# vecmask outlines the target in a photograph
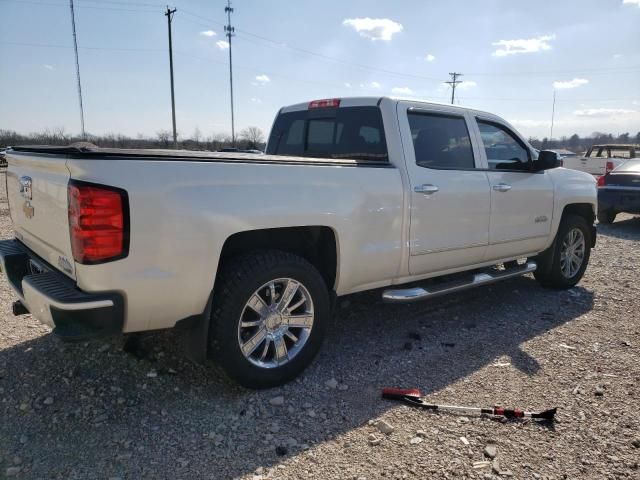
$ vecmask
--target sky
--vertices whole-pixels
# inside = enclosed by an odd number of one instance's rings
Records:
[[[486,0],[480,1],[388,0],[322,0],[234,0],[232,19],[236,34],[232,39],[236,131],[256,125],[267,133],[280,106],[316,99],[363,95],[408,97],[427,101],[450,102],[449,72],[462,72],[456,94],[456,104],[488,111],[504,117],[526,136],[549,137],[555,89],[554,138],[575,133],[585,136],[597,131],[616,134],[640,132],[640,0]],[[74,0],[86,131],[95,134],[120,133],[132,136],[155,136],[158,131],[171,129],[171,112],[166,4],[150,0]],[[0,0],[2,23],[0,30],[0,128],[25,133],[60,128],[71,134],[81,131],[69,4],[68,0]],[[172,20],[177,128],[181,137],[192,137],[197,128],[203,137],[230,132],[229,53],[224,30],[226,0],[181,0],[168,4],[177,10]]]

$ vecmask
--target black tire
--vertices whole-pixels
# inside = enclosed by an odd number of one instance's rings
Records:
[[[564,216],[562,220],[554,242],[549,251],[542,254],[538,257],[543,258],[546,265],[538,265],[542,267],[534,272],[534,277],[543,287],[557,289],[569,289],[576,285],[582,278],[589,262],[591,248],[593,241],[591,237],[591,229],[584,217],[576,215],[569,214]],[[565,276],[561,269],[561,250],[564,238],[575,228],[579,229],[584,237],[584,255],[582,263],[579,269],[573,276],[569,277]]]
[[[606,210],[600,210],[598,213],[597,218],[598,216],[598,221],[603,224],[610,224],[614,222],[617,214],[618,213],[613,210],[610,209]]]
[[[283,384],[295,378],[310,364],[320,348],[325,335],[330,313],[330,299],[326,284],[317,269],[305,259],[290,253],[273,250],[254,252],[240,256],[227,262],[219,273],[214,291],[213,306],[209,336],[209,352],[231,379],[248,388],[258,389],[269,388]],[[256,365],[246,358],[240,348],[238,328],[241,317],[248,300],[260,287],[273,280],[282,278],[291,278],[304,286],[309,294],[313,303],[313,325],[306,341],[300,350],[288,363],[270,368],[264,368]]]

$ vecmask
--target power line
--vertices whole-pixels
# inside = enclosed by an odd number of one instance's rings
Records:
[[[235,146],[235,133],[234,110],[233,80],[232,53],[232,39],[235,30],[231,23],[231,14],[234,10],[231,6],[231,0],[227,0],[227,5],[225,8],[225,12],[227,15],[228,23],[224,26],[224,30],[228,39],[229,61],[230,89],[231,118],[232,146]]]
[[[236,63],[235,68],[245,69],[267,74],[271,77],[277,77],[297,82],[320,85],[324,85],[332,87],[345,88],[342,83],[304,79],[273,72],[267,69],[256,66],[237,65]],[[164,53],[166,49],[152,48],[116,47],[86,46],[79,45],[77,49],[82,50],[124,52],[141,52]],[[548,99],[540,98],[516,97],[487,97],[465,96],[465,101],[497,101],[520,102],[548,102]],[[636,100],[635,96],[631,97],[593,98],[582,98],[584,97],[573,98],[557,99],[557,103],[596,102],[612,102],[617,101],[622,102]],[[25,42],[0,41],[0,45],[22,46],[26,47],[72,49],[73,45]],[[181,57],[190,58],[219,65],[228,66],[228,62],[197,56],[185,51],[177,50],[173,52]],[[185,19],[181,15],[180,19]],[[360,89],[364,91],[367,89]]]
[[[77,39],[74,7],[73,0],[70,0],[70,8],[71,18],[73,37],[73,43],[75,55],[75,60],[77,80],[77,86],[79,102],[81,125],[81,136],[84,141],[86,138],[85,125],[82,93],[80,72]]]
[[[173,144],[174,148],[177,148],[177,132],[176,127],[175,104],[174,85],[173,62],[172,37],[172,27],[171,25],[173,17],[176,11],[176,7],[172,10],[167,6],[164,14],[167,18],[169,47],[170,73],[171,97],[172,116],[173,138]]]
[[[453,72],[448,74],[451,76],[451,80],[444,83],[451,85],[452,89],[451,100],[451,104],[454,104],[455,98],[455,91],[456,87],[459,83],[463,82],[456,79],[464,74],[461,73]]]
[[[338,63],[358,68],[402,77],[440,82],[438,78],[395,71],[354,62],[289,45],[254,33],[237,29],[236,33],[246,40],[257,39],[274,48],[282,48]],[[518,76],[539,77],[559,74],[588,73],[600,75],[610,73],[632,74],[639,71],[637,66],[590,68],[570,70],[521,72],[472,72],[467,75],[480,76]],[[145,8],[152,8],[160,4],[134,2],[96,0],[76,0],[78,1],[102,4],[124,5]],[[224,26],[224,23],[181,9],[182,13],[209,23],[202,23],[192,20],[184,19],[208,27],[213,23]],[[91,5],[80,5],[75,8],[90,8],[141,13],[147,13],[151,10],[137,10]],[[55,6],[63,6],[58,3],[48,3],[31,0],[0,0],[0,1]]]

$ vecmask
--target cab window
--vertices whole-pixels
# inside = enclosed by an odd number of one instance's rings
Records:
[[[381,113],[379,107],[347,107],[297,111],[280,114],[277,118],[271,133],[266,153],[276,155],[287,155],[341,159],[349,159],[388,162],[388,155]]]
[[[504,126],[496,123],[479,120],[477,122],[488,162],[489,169],[520,171],[531,171],[532,165],[530,151],[515,135]]]
[[[472,146],[465,119],[461,116],[433,113],[409,112],[408,117],[414,148],[416,164],[421,167],[437,169],[473,169],[475,165]]]

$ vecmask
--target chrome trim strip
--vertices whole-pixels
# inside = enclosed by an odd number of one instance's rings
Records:
[[[635,193],[640,190],[640,185],[636,187],[637,186],[612,186],[614,185],[610,186],[599,187],[598,190],[609,190],[622,191],[626,190]]]
[[[393,289],[385,290],[382,295],[383,301],[389,303],[406,303],[413,302],[446,294],[462,291],[471,288],[496,282],[530,273],[536,270],[537,264],[533,261],[528,261],[526,264],[518,268],[511,269],[500,272],[485,272],[475,274],[471,282],[463,283],[454,283],[447,286],[436,288],[430,290],[420,287],[415,287],[404,289]]]
[[[479,243],[477,244],[471,244],[463,246],[458,247],[438,249],[426,250],[422,250],[415,252],[411,252],[410,256],[417,256],[426,254],[447,252],[450,251],[467,249],[481,247],[485,247],[489,245],[486,243]]]
[[[510,239],[500,240],[491,242],[489,245],[494,245],[507,243],[521,241],[528,240],[532,240],[542,238],[549,238],[549,234],[546,234],[542,235],[537,235],[532,237],[530,236],[525,237],[521,237]]]

